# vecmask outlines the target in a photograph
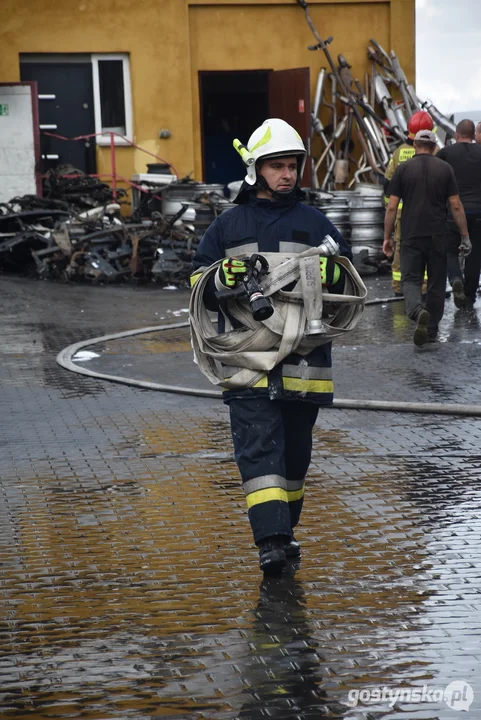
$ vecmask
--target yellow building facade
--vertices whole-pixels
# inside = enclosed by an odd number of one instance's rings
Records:
[[[318,72],[327,62],[322,51],[310,52],[307,47],[315,42],[300,5],[294,0],[145,0],[135,3],[130,0],[67,0],[60,4],[51,0],[6,0],[2,3],[0,83],[22,80],[21,58],[39,60],[46,56],[71,57],[127,57],[131,98],[131,138],[136,144],[173,164],[181,177],[191,172],[196,180],[205,179],[207,144],[205,118],[210,111],[217,115],[224,96],[226,109],[236,98],[237,78],[249,84],[249,71],[259,71],[259,81],[265,71],[309,67],[311,98],[314,91]],[[309,13],[321,37],[334,37],[329,47],[334,59],[341,52],[352,66],[353,76],[362,79],[368,70],[367,46],[371,37],[386,48],[395,50],[409,80],[414,81],[414,40],[415,0],[309,0]],[[116,150],[117,170],[126,177],[146,171],[147,156],[134,148],[120,145]],[[96,171],[110,173],[110,148],[96,146]],[[246,115],[257,116],[265,99],[260,89],[258,95],[246,95]],[[238,128],[225,127],[225,134],[230,137]],[[167,137],[158,137],[162,129]]]

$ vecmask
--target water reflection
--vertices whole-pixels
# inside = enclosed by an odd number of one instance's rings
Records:
[[[304,720],[328,715],[332,718],[344,718],[343,706],[329,699],[322,685],[323,679],[321,675],[323,662],[306,613],[306,600],[304,588],[295,576],[296,567],[292,564],[289,574],[280,578],[266,578],[261,582],[259,599],[254,614],[255,618],[249,634],[249,645],[252,652],[243,672],[250,686],[249,696],[237,717],[255,720],[268,717],[277,718],[298,718]]]
[[[479,344],[479,331],[481,328],[481,320],[474,306],[469,308],[456,310],[453,315],[450,323],[442,334],[444,339],[451,342],[455,342]]]

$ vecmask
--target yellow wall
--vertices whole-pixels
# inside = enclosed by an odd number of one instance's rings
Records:
[[[306,47],[315,41],[296,0],[141,0],[64,0],[3,0],[0,28],[0,81],[19,81],[19,53],[73,53],[130,52],[132,90],[134,142],[173,163],[181,176],[193,171],[196,179],[202,178],[198,84],[198,70],[284,69],[309,66],[311,70],[311,87],[315,86],[317,71],[327,63],[322,52],[309,52]],[[364,0],[338,1],[309,0],[309,12],[323,38],[333,34],[335,40],[330,46],[334,59],[341,52],[353,66],[353,73],[361,79],[368,68],[366,49],[370,37],[374,37],[387,49],[394,47],[409,79],[414,80],[414,0]],[[128,148],[117,148],[117,170],[128,178],[133,172],[145,172],[148,157]],[[109,149],[99,149],[99,172],[109,172]],[[159,128],[169,128],[173,133],[171,139],[158,139]]]

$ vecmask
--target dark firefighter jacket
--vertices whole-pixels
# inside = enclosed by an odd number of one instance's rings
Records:
[[[351,251],[334,225],[318,210],[297,200],[291,205],[259,198],[251,193],[246,202],[221,214],[208,229],[200,242],[194,261],[194,270],[191,280],[192,285],[203,271],[215,262],[226,257],[243,256],[267,252],[297,253],[319,245],[327,234],[339,243],[342,255],[352,260]],[[227,403],[231,398],[245,398],[265,395],[275,399],[303,399],[320,404],[331,404],[333,399],[333,388],[331,364],[331,342],[316,348],[305,356],[291,354],[253,387],[248,389],[224,391],[224,399]],[[218,309],[213,282],[211,287],[207,286],[203,299],[208,309]],[[225,365],[226,377],[231,376],[236,369]],[[219,332],[224,332],[223,317],[219,312]]]

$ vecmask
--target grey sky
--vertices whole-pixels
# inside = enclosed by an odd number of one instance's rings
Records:
[[[416,88],[418,96],[423,100],[430,99],[444,115],[461,111],[481,110],[481,3],[476,0],[416,0]]]

